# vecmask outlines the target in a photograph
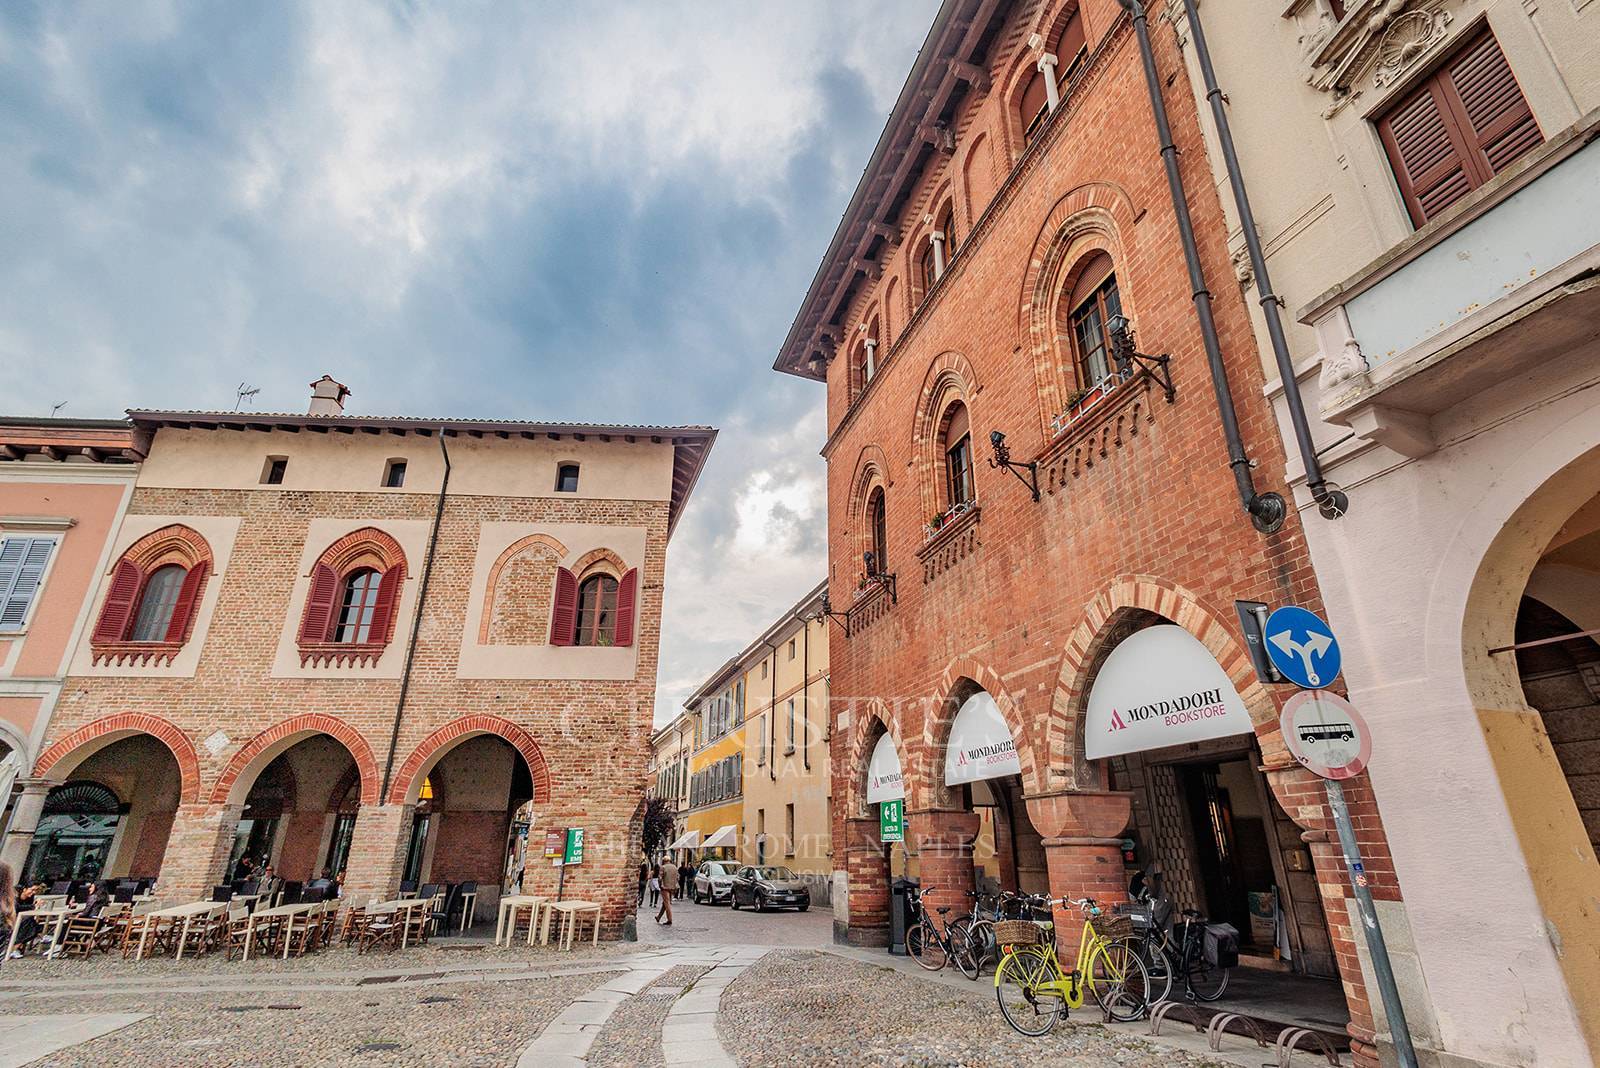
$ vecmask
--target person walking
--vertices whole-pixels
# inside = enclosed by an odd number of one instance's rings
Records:
[[[652,864],[650,869],[649,886],[651,906],[657,906],[659,901],[661,888],[660,865]]]
[[[649,873],[649,865],[647,861],[641,860],[639,865],[637,874],[638,884],[638,899],[639,907],[643,908],[645,901],[645,897]]]
[[[679,898],[684,899],[689,898],[693,879],[694,868],[685,854],[679,865]]]
[[[679,887],[679,873],[669,860],[660,870],[660,906],[655,919],[664,926],[672,926],[672,900]],[[661,920],[664,914],[665,920]]]

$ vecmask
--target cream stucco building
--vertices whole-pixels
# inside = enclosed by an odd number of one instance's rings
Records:
[[[1600,1050],[1600,645],[1600,253],[1600,3],[1584,0],[1545,3],[1298,0],[1204,6],[1198,27],[1181,3],[1154,10],[1175,28],[1204,110],[1210,159],[1231,224],[1238,278],[1251,304],[1323,599],[1345,650],[1343,682],[1375,732],[1370,774],[1389,837],[1402,900],[1378,902],[1411,1031],[1424,1062],[1445,1065],[1592,1065]],[[1252,258],[1210,100],[1226,111],[1263,256]],[[1264,308],[1280,298],[1287,343],[1276,353]],[[1305,403],[1307,448],[1300,448],[1285,377]],[[1202,39],[1216,69],[1213,88],[1202,65]]]

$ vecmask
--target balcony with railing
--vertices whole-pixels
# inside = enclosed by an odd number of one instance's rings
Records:
[[[1321,353],[1321,417],[1410,457],[1426,455],[1437,447],[1430,423],[1436,415],[1600,337],[1600,112],[1595,112],[1530,153],[1352,277],[1303,308],[1299,318],[1315,329]]]

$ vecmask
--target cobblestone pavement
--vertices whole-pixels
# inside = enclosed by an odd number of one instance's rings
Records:
[[[832,943],[832,912],[827,906],[815,907],[804,913],[788,910],[758,913],[746,908],[735,911],[725,904],[696,904],[686,899],[673,902],[674,925],[667,927],[653,923],[654,909],[639,909],[637,925],[638,935],[642,943],[673,945],[701,944],[821,947]]]
[[[710,964],[676,965],[649,984],[628,1002],[628,1011],[615,1013],[596,1039],[586,1058],[590,1064],[629,1068],[659,1068],[663,1065],[662,1030],[671,1009],[683,993],[710,970]]]
[[[1104,1029],[1086,1011],[1060,1024],[1048,1037],[1028,1038],[1012,1031],[998,1012],[991,984],[979,983],[966,988],[936,984],[888,968],[818,952],[774,951],[738,978],[723,995],[717,1026],[724,1046],[743,1068],[770,1065],[846,1066],[877,1065],[905,1068],[1012,1066],[1023,1064],[1069,1065],[1073,1068],[1142,1068],[1147,1065],[1206,1067],[1219,1063]]]

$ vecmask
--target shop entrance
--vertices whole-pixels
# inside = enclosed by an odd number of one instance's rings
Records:
[[[1269,813],[1264,813],[1250,764],[1243,759],[1224,762],[1183,765],[1178,772],[1191,820],[1196,851],[1196,875],[1206,915],[1239,929],[1242,946],[1266,957],[1279,956],[1276,916],[1279,881],[1273,868]]]

